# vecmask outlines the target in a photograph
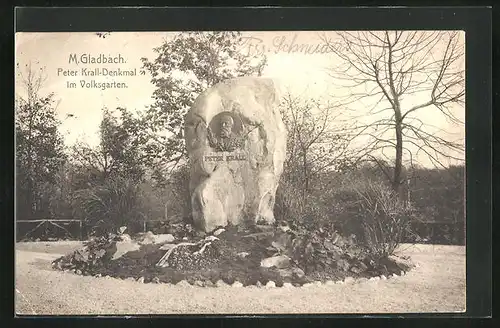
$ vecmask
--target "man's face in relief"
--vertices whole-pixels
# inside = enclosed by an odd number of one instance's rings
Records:
[[[223,138],[228,138],[231,136],[232,130],[234,123],[233,118],[230,116],[223,116],[220,121],[220,137]]]

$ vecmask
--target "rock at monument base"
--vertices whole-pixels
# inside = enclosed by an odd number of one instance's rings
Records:
[[[150,231],[145,232],[147,233],[141,234],[140,233],[138,240],[139,244],[144,245],[146,245],[151,244],[155,242],[155,235]]]
[[[154,241],[156,244],[169,243],[175,241],[175,237],[171,234],[157,234],[159,235],[155,235]]]
[[[129,240],[123,240],[125,241],[120,241],[116,242],[116,251],[111,259],[115,260],[123,256],[124,255],[129,252],[136,251],[140,249],[140,245],[132,240],[128,241]]]
[[[225,229],[221,228],[216,230],[213,232],[213,233],[214,236],[218,236],[219,235],[225,231]]]
[[[293,267],[292,268],[288,267],[289,268],[278,269],[278,271],[281,277],[283,278],[296,279],[300,279],[304,278],[305,274],[304,271],[299,268]]]
[[[267,258],[261,260],[261,267],[268,268],[275,267],[279,269],[283,269],[288,267],[290,264],[290,258],[287,256],[283,255],[281,256],[275,256]]]
[[[207,232],[229,224],[238,225],[247,220],[252,223],[263,222],[269,224],[275,221],[273,211],[277,186],[283,170],[286,148],[286,129],[279,112],[280,91],[272,80],[258,77],[241,77],[219,83],[207,90],[198,97],[185,117],[185,139],[191,167],[190,180],[191,203],[193,219],[200,229]]]
[[[171,234],[155,234],[150,231],[149,231],[145,233],[140,233],[136,238],[140,245],[158,244],[165,243],[170,243],[174,241],[175,237]]]
[[[294,268],[292,269],[293,277],[299,278],[303,278],[305,275],[304,271],[302,269],[298,268]]]
[[[389,260],[393,261],[400,269],[405,271],[415,267],[415,265],[411,260],[400,257],[399,256],[391,255],[390,257],[389,255]]]

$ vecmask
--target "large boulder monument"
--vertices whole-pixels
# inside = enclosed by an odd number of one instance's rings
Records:
[[[276,192],[283,167],[286,151],[286,129],[279,110],[280,96],[279,88],[273,80],[259,77],[241,77],[220,82],[199,95],[185,117],[185,139],[190,165],[190,181],[191,207],[194,224],[200,229],[206,232],[212,231],[216,228],[230,224],[237,225],[244,223],[259,223],[272,224],[275,220],[273,210]]]

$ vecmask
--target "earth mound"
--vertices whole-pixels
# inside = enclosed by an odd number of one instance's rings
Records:
[[[92,239],[84,243],[83,248],[59,258],[53,261],[53,267],[58,270],[73,271],[78,274],[96,276],[106,276],[143,281],[145,283],[177,283],[184,280],[193,285],[210,287],[219,285],[221,281],[227,284],[240,283],[244,286],[255,285],[264,285],[271,281],[279,287],[286,283],[298,286],[315,281],[342,280],[349,277],[356,278],[369,278],[383,275],[388,276],[410,270],[413,266],[409,260],[393,257],[376,257],[358,244],[353,237],[346,238],[333,231],[322,229],[315,231],[309,231],[293,226],[256,226],[252,228],[228,227],[216,229],[210,234],[196,233],[189,224],[177,224],[170,227],[169,234],[155,235],[150,232],[138,235],[132,238],[121,229],[118,233]]]

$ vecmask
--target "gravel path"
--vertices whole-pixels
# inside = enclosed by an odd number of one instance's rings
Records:
[[[382,281],[296,288],[277,288],[269,289],[253,287],[237,288],[228,287],[216,288],[147,284],[110,278],[87,277],[51,270],[50,261],[77,247],[78,243],[59,242],[55,243],[19,243],[16,247],[16,313],[29,315],[128,314],[272,314],[299,313],[361,313],[460,312],[465,310],[465,247],[421,245],[416,246],[402,245],[401,254],[410,255],[419,266],[404,276]]]

